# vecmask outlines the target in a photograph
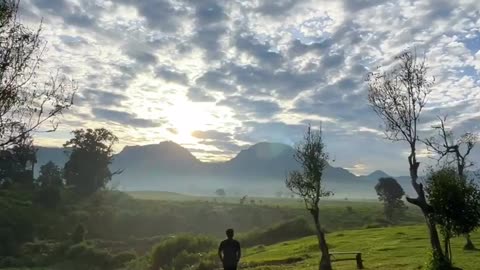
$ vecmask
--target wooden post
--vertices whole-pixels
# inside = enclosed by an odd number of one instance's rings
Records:
[[[363,263],[361,255],[361,253],[357,253],[356,257],[357,269],[364,269]]]

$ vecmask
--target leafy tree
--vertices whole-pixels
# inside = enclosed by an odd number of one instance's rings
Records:
[[[220,188],[221,189],[217,189],[215,192],[216,195],[221,197],[225,197],[226,195],[226,194],[225,190]]]
[[[290,172],[286,180],[286,186],[294,193],[300,196],[304,201],[306,208],[312,216],[314,221],[319,248],[321,252],[321,256],[319,270],[332,270],[330,257],[324,231],[320,222],[319,213],[320,215],[319,205],[320,199],[331,195],[332,193],[324,189],[322,176],[328,161],[328,155],[325,151],[321,130],[316,131],[311,129],[309,125],[302,141],[296,146],[296,150],[294,156],[295,160],[303,167],[301,171],[297,170]]]
[[[39,187],[39,189],[36,193],[36,198],[39,203],[44,206],[50,208],[54,208],[58,206],[61,200],[61,188],[64,186],[62,172],[60,168],[51,161],[40,167],[40,176],[36,179],[36,183]]]
[[[405,141],[409,148],[408,160],[411,183],[414,189],[417,194],[417,198],[406,197],[408,202],[419,207],[423,213],[429,233],[431,248],[435,254],[434,258],[443,258],[443,253],[435,221],[432,214],[432,208],[428,203],[422,183],[418,183],[418,171],[420,163],[417,159],[417,141],[419,140],[418,131],[419,120],[422,112],[426,104],[427,98],[431,92],[431,87],[435,79],[428,78],[427,73],[428,68],[424,59],[418,59],[416,52],[406,51],[395,58],[396,64],[390,71],[379,71],[370,73],[367,80],[369,88],[368,93],[368,99],[371,106],[384,123],[385,127],[385,134],[388,139],[392,141]]]
[[[58,124],[55,117],[72,105],[75,86],[62,76],[57,74],[44,83],[35,81],[43,50],[43,43],[40,37],[41,26],[33,31],[19,22],[17,13],[20,0],[0,0],[0,148],[6,149],[13,145],[22,144],[32,131],[38,130],[45,123],[51,123],[51,130],[55,130]]]
[[[36,151],[30,140],[27,141],[4,150],[0,150],[0,187],[5,188],[13,186],[33,189],[33,175],[34,165],[36,162]]]
[[[99,129],[79,129],[72,132],[74,137],[65,143],[64,147],[70,151],[70,156],[64,168],[64,175],[67,185],[71,185],[80,195],[89,195],[100,189],[104,188],[106,184],[110,181],[113,175],[120,173],[121,171],[111,172],[108,166],[110,165],[113,159],[113,146],[119,139],[105,128]]]
[[[459,179],[459,175],[453,167],[446,167],[436,171],[431,171],[426,180],[426,191],[429,202],[434,211],[432,215],[436,222],[440,225],[442,234],[444,238],[444,245],[445,255],[449,262],[452,263],[452,253],[450,243],[450,239],[455,236],[463,235],[474,230],[479,227],[480,221],[480,190],[474,182],[464,179]]]
[[[468,157],[471,154],[474,147],[478,140],[478,135],[470,132],[465,133],[455,139],[454,132],[446,127],[446,117],[440,118],[439,116],[439,124],[432,127],[437,131],[437,136],[433,136],[425,140],[425,143],[429,151],[436,153],[438,157],[438,162],[444,161],[449,165],[455,164],[456,166],[460,181],[467,179],[465,175],[465,169],[473,166],[473,162],[470,161]],[[466,243],[463,249],[474,250],[475,248],[468,231],[466,235]]]
[[[375,189],[380,201],[382,201],[384,205],[384,213],[387,220],[392,221],[394,216],[395,212],[405,210],[405,206],[402,198],[405,194],[404,190],[398,182],[394,178],[388,177],[386,178],[380,178],[375,188]]]
[[[39,186],[43,187],[50,186],[59,187],[63,186],[63,177],[61,169],[54,163],[51,161],[40,167],[40,174],[36,181]]]

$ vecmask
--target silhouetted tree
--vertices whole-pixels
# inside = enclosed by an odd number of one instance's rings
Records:
[[[17,187],[28,188],[33,189],[33,173],[34,165],[36,162],[36,151],[30,139],[4,150],[0,150],[0,187],[5,188],[9,187],[13,185]]]
[[[426,189],[428,200],[434,211],[432,215],[441,228],[442,235],[444,236],[444,245],[445,255],[449,262],[452,263],[452,253],[450,243],[451,237],[465,234],[474,230],[479,227],[480,221],[480,191],[477,185],[472,181],[464,179],[459,179],[459,175],[453,167],[446,167],[436,171],[431,171],[426,181]]]
[[[217,189],[215,192],[216,195],[221,197],[225,197],[226,195],[226,194],[225,190],[220,188],[221,189]]]
[[[240,199],[240,203],[242,206],[245,202],[247,198],[247,195],[245,195]]]
[[[0,5],[0,148],[5,149],[13,145],[19,145],[27,139],[32,131],[36,130],[46,122],[50,122],[52,131],[57,128],[56,116],[71,106],[73,101],[74,85],[69,83],[65,78],[57,74],[44,83],[35,81],[43,50],[42,42],[39,37],[41,26],[34,31],[19,22],[17,14],[19,1],[15,0],[1,0]]]
[[[478,135],[469,132],[462,134],[459,138],[455,138],[453,131],[446,127],[446,117],[439,118],[440,123],[432,127],[438,132],[437,136],[433,136],[425,140],[428,149],[438,155],[438,162],[444,160],[448,165],[455,164],[457,169],[457,172],[459,176],[458,180],[466,180],[465,169],[473,166],[473,163],[468,158],[478,140]],[[470,238],[470,231],[466,235],[466,243],[463,249],[472,250],[476,248]]]
[[[404,190],[398,182],[394,178],[389,177],[385,178],[380,178],[376,184],[375,189],[380,201],[384,203],[384,212],[386,219],[392,223],[395,212],[399,212],[405,209],[405,206],[402,198],[405,194]]]
[[[367,81],[369,87],[368,98],[369,102],[373,109],[383,121],[385,125],[385,134],[388,139],[394,141],[402,141],[406,142],[409,148],[409,152],[408,160],[411,183],[414,189],[417,194],[416,198],[407,197],[407,201],[419,207],[423,213],[428,228],[431,246],[434,253],[434,258],[438,258],[442,259],[444,256],[436,226],[432,213],[433,209],[427,202],[423,185],[418,182],[418,171],[420,163],[417,159],[417,155],[418,127],[420,116],[424,108],[434,80],[427,77],[427,66],[424,59],[417,59],[416,52],[407,51],[395,57],[396,63],[393,69],[384,72],[380,71],[369,74]]]
[[[313,130],[309,125],[302,141],[298,143],[295,150],[294,159],[301,165],[302,171],[297,170],[290,172],[286,180],[286,185],[293,193],[298,195],[303,199],[306,208],[312,216],[314,221],[319,248],[321,252],[321,256],[319,270],[332,270],[331,263],[328,247],[325,236],[325,233],[321,225],[319,215],[320,214],[319,205],[320,199],[331,195],[331,191],[326,191],[323,186],[323,172],[328,163],[328,154],[326,153],[321,130]]]
[[[37,184],[41,187],[51,186],[58,187],[62,187],[64,183],[63,184],[63,179],[62,170],[55,164],[51,161],[40,167],[40,174],[36,181],[37,181]]]
[[[64,170],[64,175],[67,185],[73,186],[77,192],[83,195],[89,195],[102,188],[111,180],[112,176],[121,172],[119,171],[112,173],[108,167],[111,163],[113,159],[113,146],[118,140],[116,136],[106,129],[102,128],[98,129],[79,129],[72,132],[74,137],[65,143],[64,147],[71,151],[69,159],[65,165]]]

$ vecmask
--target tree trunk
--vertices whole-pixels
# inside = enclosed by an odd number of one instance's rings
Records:
[[[445,256],[450,262],[451,257],[450,250],[450,239],[447,235],[444,240],[444,246]]]
[[[325,234],[321,227],[319,219],[319,210],[317,206],[316,209],[311,210],[311,214],[312,214],[314,220],[317,237],[320,251],[321,251],[321,255],[319,267],[319,270],[332,270],[331,262],[327,242],[326,244]]]
[[[467,234],[465,235],[466,241],[466,243],[464,247],[464,250],[474,250],[476,249],[475,246],[471,240],[470,235],[471,234]]]
[[[414,146],[410,155],[408,159],[410,167],[409,168],[411,179],[411,183],[418,196],[415,198],[408,198],[407,196],[407,201],[419,207],[423,213],[427,226],[429,232],[430,242],[432,249],[439,257],[444,258],[444,254],[442,250],[440,239],[436,228],[436,224],[431,215],[432,211],[431,206],[427,203],[425,193],[422,184],[417,182],[418,178],[418,170],[420,163],[416,161],[415,152]]]

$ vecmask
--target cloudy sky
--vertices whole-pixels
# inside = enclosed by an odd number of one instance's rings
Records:
[[[466,131],[480,132],[480,2],[476,0],[443,1],[439,0],[412,1],[348,0],[331,1],[283,0],[56,0],[21,0],[21,18],[26,24],[36,25],[43,19],[43,37],[48,43],[41,72],[51,72],[57,69],[78,81],[79,90],[74,108],[65,114],[57,133],[37,134],[37,144],[59,146],[68,138],[72,129],[83,127],[107,127],[120,138],[119,152],[124,145],[140,145],[172,140],[188,148],[201,160],[225,160],[247,146],[260,141],[282,142],[292,144],[299,139],[307,123],[322,124],[328,149],[335,161],[334,165],[348,168],[359,175],[379,168],[394,175],[406,174],[406,145],[384,141],[379,119],[367,105],[365,77],[368,72],[390,61],[393,56],[406,49],[414,47],[427,54],[431,75],[436,77],[435,89],[424,116],[423,127],[428,128],[437,115],[449,114],[450,125],[459,133]],[[480,163],[478,149],[473,158]]]

